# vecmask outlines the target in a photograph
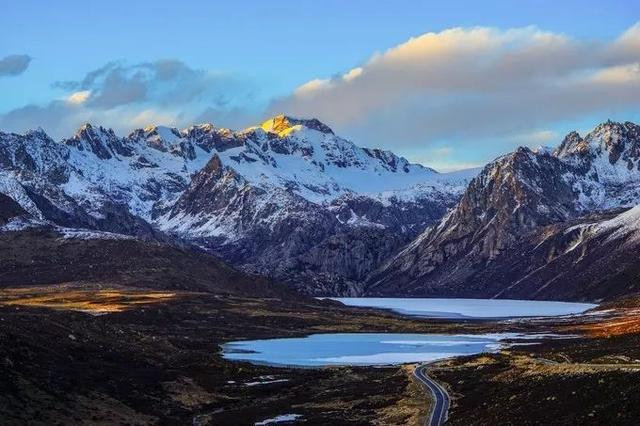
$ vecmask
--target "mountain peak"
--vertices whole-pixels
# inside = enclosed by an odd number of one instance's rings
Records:
[[[640,133],[640,126],[630,122],[622,123],[610,120],[605,121],[607,122],[602,122],[583,138],[575,131],[570,132],[563,140],[558,148],[555,150],[554,155],[559,158],[566,158],[576,156],[580,158],[584,157],[588,155],[597,156],[604,152],[613,155],[610,159],[612,164],[616,162],[619,156],[627,149],[632,149],[630,153],[635,159],[639,155],[635,152],[639,149]]]
[[[217,129],[215,125],[212,123],[208,122],[204,122],[197,125],[192,126],[189,128],[198,128],[202,130],[202,131],[209,132],[215,131]]]
[[[94,131],[94,127],[91,123],[87,122],[86,122],[77,128],[77,129],[74,134],[76,136],[80,136]]]
[[[625,124],[609,119],[607,121],[603,122],[596,126],[595,131],[602,130],[618,130],[625,126],[623,125]]]
[[[640,126],[630,122],[622,123],[609,121],[608,121],[596,127],[590,134],[585,137],[594,155],[599,155],[603,154],[608,156],[608,160],[611,165],[617,164],[618,160],[622,160],[620,163],[629,170],[635,169],[640,169]]]
[[[162,139],[168,142],[173,142],[177,139],[181,138],[182,136],[180,132],[177,128],[173,127],[164,126],[158,125],[152,125],[144,128],[144,131],[147,137],[157,137]]]
[[[32,129],[27,131],[26,134],[28,136],[35,136],[40,137],[49,138],[49,137],[46,132],[42,127],[37,127],[36,129]]]
[[[640,126],[632,122],[627,121],[623,123],[610,120],[605,121],[594,128],[590,135],[617,134],[623,136],[633,135],[637,134],[640,130]]]
[[[578,132],[573,131],[568,134],[565,137],[558,148],[553,152],[557,157],[561,158],[574,153],[583,153],[588,150],[588,146]]]
[[[108,129],[101,126],[95,126],[87,122],[80,126],[72,137],[62,141],[67,145],[75,147],[81,151],[91,151],[97,156],[102,159],[111,159],[113,152],[121,152],[122,148],[119,140],[112,129]]]
[[[284,135],[288,133],[292,127],[299,125],[316,130],[322,133],[334,134],[331,128],[317,119],[315,118],[310,119],[296,118],[286,115],[280,114],[263,122],[260,127],[267,132],[277,133],[281,135]]]
[[[95,126],[88,122],[86,122],[79,127],[75,132],[74,137],[81,138],[93,137],[99,134],[106,134],[115,137],[115,133],[112,129],[108,129],[102,126]]]

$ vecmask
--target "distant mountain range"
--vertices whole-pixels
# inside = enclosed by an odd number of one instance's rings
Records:
[[[640,212],[635,206],[640,203],[640,128],[632,123],[603,123],[584,138],[571,132],[556,150],[520,148],[483,168],[442,174],[384,150],[362,148],[338,136],[322,122],[277,116],[258,126],[235,132],[205,124],[181,130],[159,126],[136,130],[126,137],[118,137],[112,130],[85,124],[70,138],[55,142],[40,129],[21,135],[0,132],[0,235],[5,241],[42,230],[78,244],[120,241],[137,241],[147,247],[159,244],[203,256],[214,255],[246,272],[285,282],[305,294],[321,295],[453,296],[590,300],[638,291],[640,268],[636,257],[640,238]]]
[[[568,134],[556,150],[521,148],[488,164],[470,184],[458,204],[437,224],[426,230],[369,277],[365,292],[371,295],[391,294],[513,298],[576,299],[590,300],[640,291],[640,206],[640,128],[635,123],[605,122],[583,138],[575,132]]]
[[[302,120],[278,115],[259,126],[236,132],[206,124],[180,130],[164,127],[152,127],[136,130],[126,137],[117,137],[112,130],[85,124],[72,137],[56,142],[39,129],[22,135],[0,133],[0,192],[13,199],[26,213],[4,224],[4,229],[14,231],[32,227],[49,226],[110,232],[149,240],[172,241],[214,254],[241,269],[285,281],[309,294],[361,294],[365,277],[426,228],[437,221],[457,202],[476,170],[442,174],[385,151],[363,148],[335,135],[330,128],[317,120]]]

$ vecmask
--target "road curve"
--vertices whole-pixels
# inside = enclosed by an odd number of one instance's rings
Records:
[[[444,388],[431,378],[428,375],[426,371],[427,365],[419,365],[414,371],[415,377],[427,388],[428,388],[433,396],[434,402],[429,417],[426,419],[424,424],[430,426],[439,426],[445,423],[448,418],[448,412],[450,403],[450,399],[448,394]]]

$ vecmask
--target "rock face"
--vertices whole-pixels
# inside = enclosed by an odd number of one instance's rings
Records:
[[[5,218],[4,230],[45,225],[117,233],[150,240],[177,240],[196,245],[245,270],[287,281],[310,294],[359,294],[365,277],[398,249],[440,218],[456,203],[475,171],[445,174],[414,164],[387,151],[361,148],[335,135],[329,127],[315,119],[308,120],[277,116],[259,126],[236,132],[205,124],[181,130],[158,126],[135,130],[126,137],[118,137],[112,130],[85,124],[70,138],[55,142],[40,129],[21,135],[0,133],[0,193],[14,201],[27,215]]]
[[[543,227],[519,239],[510,251],[506,252],[502,259],[479,274],[476,286],[478,291],[502,298],[521,298],[592,300],[615,297],[640,291],[640,263],[637,258],[640,247],[640,207],[635,207],[625,212],[611,211],[605,214],[593,214],[572,221]],[[495,276],[514,277],[508,286],[500,288],[496,286]]]
[[[597,289],[592,285],[605,279],[594,280],[597,269],[586,265],[599,265],[600,272],[621,268],[621,264],[601,261],[614,258],[612,252],[629,260],[629,251],[620,247],[635,247],[634,232],[618,234],[612,239],[602,232],[593,234],[585,231],[619,212],[614,209],[633,207],[640,202],[640,127],[632,123],[608,122],[600,125],[583,139],[576,133],[570,133],[553,153],[522,148],[491,163],[472,181],[456,207],[436,225],[430,227],[369,277],[365,292],[371,295],[436,295],[482,297],[588,298],[596,294],[612,293],[605,284]],[[584,258],[572,259],[580,250],[584,250]],[[631,220],[630,229],[640,224]],[[616,244],[602,244],[605,240]]]
[[[159,126],[136,130],[124,138],[100,126],[84,125],[70,138],[55,142],[39,129],[23,135],[0,133],[0,234],[34,228],[53,229],[77,239],[113,238],[117,235],[206,251],[241,269],[283,281],[310,295],[458,296],[586,299],[631,291],[626,279],[637,276],[637,263],[628,248],[635,248],[636,210],[624,211],[640,203],[640,127],[632,123],[605,122],[584,137],[571,132],[555,150],[521,148],[494,161],[483,169],[441,174],[383,150],[362,148],[338,136],[320,121],[277,116],[258,126],[235,132],[204,124],[181,130]],[[624,233],[609,225],[612,219],[625,222]]]
[[[359,294],[363,279],[392,253],[440,217],[455,203],[471,173],[444,175],[424,167],[411,164],[389,152],[360,148],[336,135],[325,125],[315,120],[303,120],[280,116],[265,122],[261,127],[248,129],[236,135],[243,143],[228,151],[218,151],[193,178],[190,185],[168,209],[156,209],[154,223],[167,232],[185,237],[247,271],[272,276],[291,283],[304,292],[315,294]]]

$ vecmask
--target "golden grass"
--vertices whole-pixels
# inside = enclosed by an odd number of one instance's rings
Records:
[[[413,373],[416,365],[405,365],[400,367],[408,380],[408,384],[404,391],[399,397],[395,404],[386,407],[377,411],[379,419],[375,424],[386,425],[408,425],[421,424],[429,415],[431,400],[428,394],[419,382],[414,378]]]
[[[177,297],[176,293],[149,290],[116,288],[79,288],[68,285],[60,286],[0,289],[0,305],[34,307],[41,307],[53,309],[79,311],[94,314],[102,314],[118,312],[146,305],[165,302]]]
[[[635,308],[631,309],[619,309],[616,315],[609,318],[606,318],[598,322],[586,324],[578,326],[578,330],[592,337],[607,337],[630,334],[640,333],[640,309]]]

